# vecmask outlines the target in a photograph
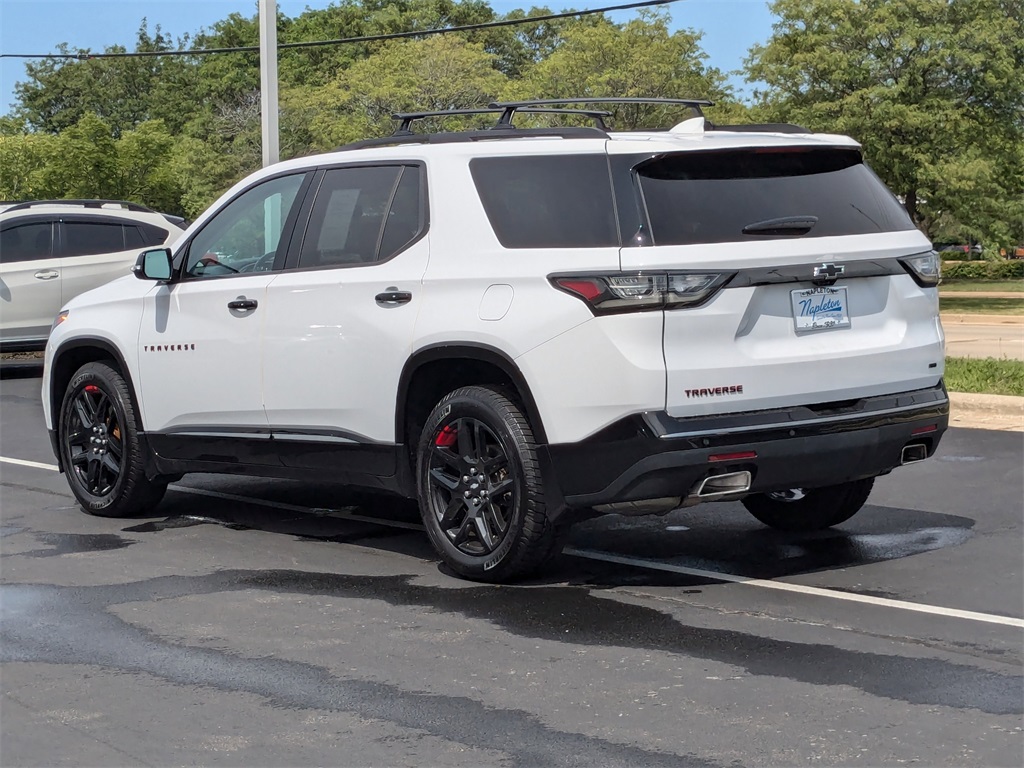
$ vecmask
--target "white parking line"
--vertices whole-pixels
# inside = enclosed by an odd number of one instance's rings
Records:
[[[720,572],[694,568],[659,561],[624,556],[602,551],[567,547],[563,553],[575,557],[703,578],[724,582],[890,608],[907,611],[1020,628],[1024,628],[1024,619],[871,596],[785,582],[752,578]],[[350,520],[412,530],[423,530],[422,526],[401,521],[387,520],[349,513],[344,510],[326,510],[226,493],[174,485],[174,491],[275,508],[307,514],[326,511]],[[58,467],[54,465],[0,456],[0,462],[57,472]]]
[[[40,469],[52,471],[59,471],[58,466],[38,462],[6,457],[0,457],[0,462]]]
[[[877,597],[779,581],[759,579],[694,568],[640,558],[634,558],[601,551],[579,549],[568,547],[563,552],[570,555],[601,561],[681,574],[750,586],[886,607],[915,612],[964,619],[981,622],[1024,628],[1024,619],[1016,618]]]

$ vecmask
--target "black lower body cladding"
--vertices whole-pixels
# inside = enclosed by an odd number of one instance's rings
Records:
[[[751,472],[751,494],[794,488],[816,488],[882,475],[904,463],[904,450],[908,445],[921,446],[913,451],[914,459],[931,456],[948,426],[949,400],[942,382],[932,388],[847,402],[677,420],[663,412],[638,415],[617,423],[584,442],[545,446],[546,457],[567,507],[583,507],[665,497],[686,496],[704,477],[743,470]]]

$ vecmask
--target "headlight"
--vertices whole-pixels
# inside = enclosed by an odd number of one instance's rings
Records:
[[[899,259],[902,265],[921,287],[933,287],[939,284],[941,273],[941,262],[936,251],[930,251],[926,253]]]

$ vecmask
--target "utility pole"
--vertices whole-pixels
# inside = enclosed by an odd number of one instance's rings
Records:
[[[277,0],[259,0],[260,60],[261,96],[262,161],[264,167],[279,161],[278,77],[277,44]]]

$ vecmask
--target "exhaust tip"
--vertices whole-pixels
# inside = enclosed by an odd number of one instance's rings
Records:
[[[704,500],[734,494],[747,492],[750,488],[752,477],[751,472],[747,470],[710,476],[701,481],[692,495]]]
[[[927,458],[927,447],[922,444],[912,444],[904,447],[901,456],[901,465],[905,465],[918,462]]]

